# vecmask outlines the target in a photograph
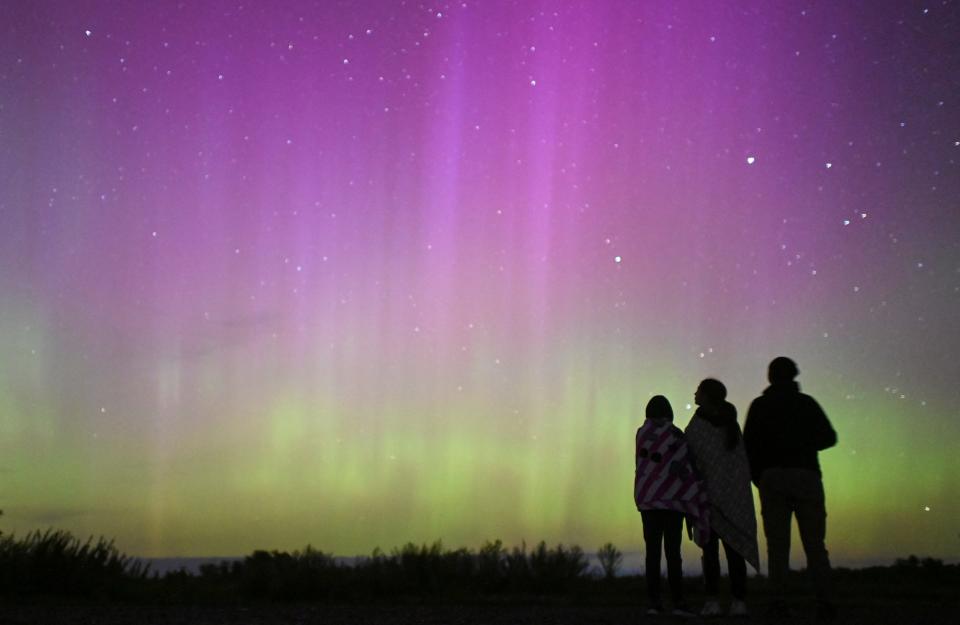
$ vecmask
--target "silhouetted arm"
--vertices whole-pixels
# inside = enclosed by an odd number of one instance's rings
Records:
[[[824,450],[837,444],[837,435],[824,411],[813,397],[808,397],[808,409],[811,428],[812,438],[811,442],[817,451]]]
[[[639,454],[640,450],[640,443],[641,429],[643,428],[638,428],[637,432],[635,436],[635,469],[639,468],[639,462],[640,458]]]
[[[764,467],[762,465],[762,444],[759,433],[760,409],[758,405],[759,398],[753,401],[750,406],[744,424],[743,435],[743,439],[751,474],[752,481],[759,486],[759,479]]]
[[[695,474],[702,477],[703,473],[699,469],[697,463],[697,451],[695,445],[691,443],[690,437],[687,435],[691,427],[695,427],[693,419],[683,431],[683,435],[686,440],[688,451],[688,459],[692,469]]]

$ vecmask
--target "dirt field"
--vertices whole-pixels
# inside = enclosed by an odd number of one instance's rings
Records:
[[[477,606],[394,607],[384,606],[359,607],[313,606],[269,606],[246,608],[184,607],[0,606],[0,623],[11,625],[302,625],[311,624],[350,625],[631,625],[639,623],[701,623],[703,619],[695,618],[683,620],[671,617],[646,617],[641,607]],[[841,616],[836,622],[863,625],[956,625],[960,620],[955,601],[905,605],[891,604],[880,599],[877,603],[841,604]],[[775,621],[779,623],[814,623],[812,606],[798,604],[794,618]],[[757,606],[749,619],[710,619],[709,623],[770,623],[762,614],[762,606]]]

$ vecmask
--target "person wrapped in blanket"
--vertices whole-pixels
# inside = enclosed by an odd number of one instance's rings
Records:
[[[635,503],[641,514],[646,552],[646,582],[648,601],[648,614],[660,614],[664,610],[660,592],[661,574],[661,550],[665,551],[672,606],[672,614],[680,616],[692,616],[683,603],[681,544],[684,517],[693,529],[694,539],[701,547],[710,539],[709,507],[704,486],[690,460],[689,448],[683,432],[673,424],[673,411],[668,399],[659,395],[651,398],[646,407],[646,420],[636,433],[634,495]]]
[[[720,573],[719,547],[721,542],[726,555],[732,598],[729,611],[730,616],[747,616],[746,599],[747,572],[746,562],[759,572],[759,555],[757,539],[757,525],[751,483],[750,469],[735,406],[726,400],[727,388],[719,381],[708,377],[699,384],[693,396],[698,407],[685,432],[693,462],[704,481],[710,506],[711,539],[703,546],[703,571],[706,588],[707,600],[700,614],[707,617],[720,616],[722,612],[718,601]]]

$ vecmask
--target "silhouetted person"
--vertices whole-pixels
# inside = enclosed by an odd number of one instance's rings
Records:
[[[789,567],[791,516],[796,516],[809,572],[813,577],[818,600],[818,617],[831,618],[837,613],[830,599],[830,564],[825,542],[826,517],[824,492],[817,452],[837,444],[837,436],[823,410],[813,398],[801,392],[795,378],[800,371],[792,360],[781,356],[771,361],[768,371],[769,387],[750,406],[744,428],[744,440],[754,482],[759,489],[764,530],[767,540],[770,578],[784,594]],[[781,600],[778,608],[785,609]]]
[[[727,389],[719,380],[705,379],[699,384],[694,397],[698,407],[685,432],[696,467],[705,482],[710,509],[711,536],[703,548],[703,571],[706,587],[707,599],[700,616],[720,616],[722,611],[718,602],[720,573],[719,547],[722,542],[726,556],[733,600],[729,612],[731,616],[746,616],[747,561],[759,571],[759,553],[757,541],[757,529],[749,466],[735,407],[726,401]]]
[[[638,509],[641,513],[646,551],[646,581],[649,607],[648,614],[660,614],[663,610],[660,592],[661,574],[660,570],[661,546],[665,550],[673,613],[680,616],[692,616],[683,603],[681,544],[684,516],[698,528],[698,534],[707,539],[709,532],[708,510],[705,491],[690,462],[689,452],[683,432],[672,424],[673,412],[669,402],[664,396],[653,396],[646,406],[646,420],[636,433],[634,497]]]

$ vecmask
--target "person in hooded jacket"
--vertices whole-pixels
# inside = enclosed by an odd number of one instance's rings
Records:
[[[744,426],[744,440],[753,479],[759,490],[764,531],[767,540],[769,575],[781,594],[785,594],[788,571],[792,515],[796,516],[809,574],[813,577],[818,601],[817,617],[830,620],[836,616],[836,609],[831,601],[830,575],[831,568],[825,542],[826,519],[825,498],[817,452],[836,445],[837,435],[822,408],[812,397],[801,392],[795,377],[800,373],[793,360],[782,356],[771,361],[768,368],[769,387],[750,406]],[[783,600],[777,602],[784,610]]]
[[[732,597],[729,612],[730,616],[747,616],[746,597],[747,575],[746,562],[759,571],[759,551],[757,541],[757,529],[749,466],[735,407],[726,400],[727,389],[719,380],[707,378],[698,385],[694,398],[698,407],[685,432],[695,466],[704,479],[710,508],[711,534],[703,549],[703,569],[707,599],[700,616],[720,616],[722,611],[718,602],[720,571],[719,548],[721,541],[726,555]]]

